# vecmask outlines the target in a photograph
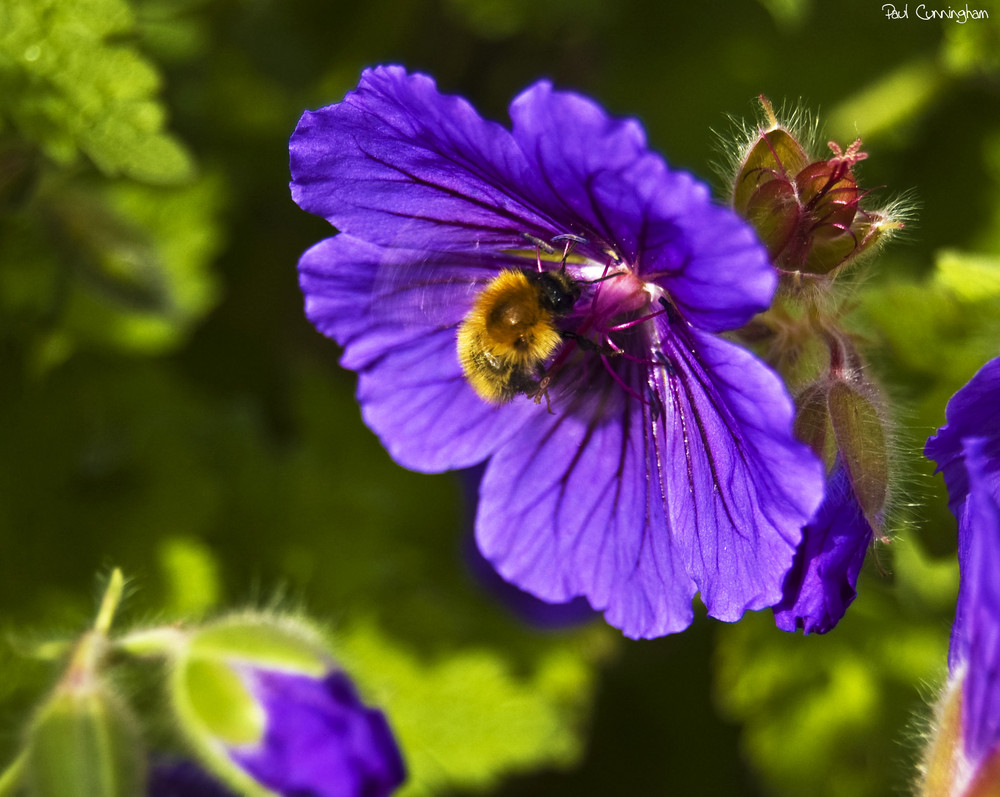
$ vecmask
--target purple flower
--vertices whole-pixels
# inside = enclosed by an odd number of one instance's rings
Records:
[[[992,795],[1000,777],[1000,357],[987,363],[950,401],[946,410],[947,424],[928,440],[925,452],[945,475],[952,509],[958,520],[958,554],[961,579],[949,654],[949,671],[952,688],[960,695],[960,752],[952,780],[956,786],[948,793],[958,795]]]
[[[321,680],[300,674],[244,666],[240,668],[243,679],[265,713],[267,719],[262,739],[253,745],[229,749],[229,756],[259,783],[280,794],[292,797],[378,797],[389,794],[404,781],[404,765],[387,722],[381,712],[363,706],[347,675],[334,670]]]
[[[925,455],[937,463],[937,472],[942,472],[949,492],[949,507],[959,519],[970,492],[964,440],[973,437],[983,437],[984,487],[1000,502],[1000,356],[984,365],[951,399],[946,408],[946,424],[939,429],[937,434],[929,439],[925,448]]]
[[[213,778],[204,770],[192,761],[186,760],[160,761],[151,766],[149,773],[147,797],[235,797],[233,793]]]
[[[326,218],[341,232],[304,253],[299,271],[309,319],[344,347],[343,366],[359,371],[358,395],[364,417],[399,463],[417,471],[442,471],[486,462],[475,529],[480,550],[504,578],[543,600],[562,603],[580,595],[630,637],[652,637],[681,630],[693,620],[692,599],[698,590],[711,615],[728,621],[778,602],[802,528],[822,501],[822,466],[791,434],[793,406],[778,378],[752,355],[713,334],[739,327],[770,304],[777,276],[750,229],[731,212],[712,205],[706,187],[651,153],[637,121],[613,119],[589,99],[537,82],[512,102],[512,130],[483,120],[464,99],[439,94],[430,78],[385,66],[367,72],[343,102],[303,115],[290,142],[293,199],[303,208]],[[519,396],[503,404],[486,400],[469,384],[457,351],[457,330],[504,269],[513,269],[533,284],[565,275],[571,289],[540,312],[554,329],[537,369],[524,367],[510,380]]]
[[[825,498],[815,517],[803,530],[803,540],[797,552],[791,569],[785,579],[783,600],[774,608],[775,622],[780,629],[791,632],[801,629],[806,633],[826,633],[838,623],[856,596],[855,587],[873,532],[859,504],[846,469],[838,458],[829,477]]]

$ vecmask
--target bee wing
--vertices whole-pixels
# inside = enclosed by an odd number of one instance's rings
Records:
[[[390,261],[384,262],[379,266],[373,283],[370,304],[371,313],[381,321],[435,330],[457,326],[468,313],[478,293],[505,267],[525,267],[519,258],[507,255],[436,252],[412,252],[409,257],[397,250]]]

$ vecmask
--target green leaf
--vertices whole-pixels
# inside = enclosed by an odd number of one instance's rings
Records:
[[[737,624],[723,626],[717,655],[716,682],[721,708],[734,720],[743,723],[743,745],[767,787],[767,794],[792,797],[807,794],[817,797],[881,797],[912,778],[912,765],[918,756],[912,736],[907,740],[905,730],[917,715],[928,711],[921,699],[921,685],[939,684],[946,670],[948,629],[952,613],[958,571],[954,559],[938,565],[925,558],[909,534],[901,534],[892,546],[897,581],[893,585],[869,563],[862,574],[857,599],[844,619],[829,635],[804,637],[776,630],[769,613],[748,615]]]
[[[164,610],[168,615],[187,618],[199,615],[214,607],[218,603],[221,589],[218,562],[206,544],[201,540],[191,537],[173,536],[162,541],[159,546],[159,561],[167,591]]]
[[[50,342],[61,340],[64,353],[87,344],[146,353],[162,352],[182,344],[194,323],[216,304],[218,280],[211,267],[220,244],[219,211],[223,200],[220,180],[207,177],[183,187],[165,188],[125,182],[83,187],[49,183],[36,199],[37,213],[22,212],[5,220],[0,238],[0,259],[10,267],[0,272],[0,306],[6,310],[4,322],[15,330],[44,329]]]
[[[948,290],[960,301],[969,302],[1000,300],[1000,255],[979,255],[950,250],[944,250],[937,255],[935,280],[937,284]]]
[[[487,789],[509,774],[543,766],[568,766],[578,759],[582,751],[581,731],[593,685],[593,673],[583,656],[569,648],[553,646],[528,669],[516,671],[501,653],[485,648],[456,650],[425,660],[386,637],[372,623],[358,623],[340,631],[333,646],[337,654],[370,702],[384,709],[402,747],[410,777],[399,795],[441,794],[444,789]]]
[[[945,77],[932,58],[917,57],[898,66],[842,102],[829,116],[828,123],[835,139],[851,140],[860,134],[867,140],[883,137],[891,137],[910,120],[925,112],[947,85]],[[864,120],[863,128],[859,126],[859,120]]]
[[[81,154],[88,156],[101,171],[110,176],[122,175],[150,183],[175,183],[189,180],[193,174],[193,161],[181,143],[165,131],[165,110],[157,98],[161,80],[155,68],[136,47],[121,43],[137,29],[132,11],[124,0],[80,0],[71,4],[60,0],[36,0],[6,5],[0,12],[0,96],[4,97],[5,117],[24,138],[37,143],[52,160],[69,165]]]

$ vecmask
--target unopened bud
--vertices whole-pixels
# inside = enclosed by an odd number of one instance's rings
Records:
[[[806,387],[796,398],[796,415],[794,423],[794,431],[796,438],[807,444],[820,459],[826,462],[829,458],[828,453],[829,443],[832,438],[830,426],[830,414],[828,406],[828,386],[825,380]]]
[[[888,441],[885,426],[884,414],[880,409],[880,401],[874,387],[866,382],[857,380],[849,381],[833,381],[829,388],[828,401],[831,423],[838,448],[859,505],[872,528],[878,532],[882,526],[883,516],[889,492],[889,466]]]
[[[935,716],[935,731],[922,761],[922,780],[921,797],[948,797],[952,792],[952,785],[958,781],[958,771],[962,764],[961,709],[961,690],[952,684],[941,700]]]
[[[403,763],[384,715],[362,704],[348,676],[335,666],[317,634],[302,623],[266,615],[250,614],[233,617],[203,627],[191,633],[185,646],[177,650],[170,693],[181,725],[201,761],[234,790],[247,795],[302,794],[380,797],[393,791],[404,779]]]
[[[740,160],[732,193],[733,208],[753,225],[777,268],[787,274],[827,275],[854,260],[903,225],[887,211],[871,211],[860,206],[865,194],[858,187],[853,170],[856,163],[868,157],[860,149],[860,138],[844,151],[834,141],[828,145],[834,157],[822,158],[810,156],[796,134],[779,123],[768,101],[762,97],[761,104],[770,129],[762,129],[747,145]]]
[[[137,727],[126,705],[114,694],[93,665],[101,655],[100,648],[107,642],[100,634],[92,633],[81,638],[69,668],[52,695],[37,713],[27,735],[24,780],[27,792],[32,797],[134,797],[145,792],[145,758]]]

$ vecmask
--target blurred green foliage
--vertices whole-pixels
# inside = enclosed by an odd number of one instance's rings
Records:
[[[919,454],[950,396],[1000,345],[1000,5],[984,1],[989,21],[888,21],[877,3],[774,0],[738,4],[584,0],[337,0],[23,0],[0,4],[0,615],[17,641],[87,623],[94,573],[119,564],[134,578],[131,618],[198,616],[232,605],[292,605],[326,619],[335,645],[368,696],[386,706],[403,741],[413,779],[407,793],[587,794],[624,793],[875,795],[905,791],[917,756],[921,707],[941,681],[955,588],[954,531],[941,484]],[[728,129],[726,115],[750,116],[756,96],[803,101],[841,144],[862,136],[869,154],[861,178],[883,200],[909,189],[920,210],[905,243],[892,245],[858,285],[852,320],[869,341],[867,352],[895,407],[894,542],[864,571],[856,604],[832,635],[806,639],[777,632],[766,612],[728,628],[702,618],[683,636],[630,644],[599,624],[547,633],[523,625],[470,574],[465,553],[470,513],[461,480],[408,473],[394,465],[359,419],[351,375],[337,369],[335,348],[303,320],[294,267],[300,252],[332,230],[288,199],[287,138],[302,110],[340,100],[366,65],[390,61],[430,72],[444,90],[466,94],[487,116],[502,119],[511,96],[540,76],[593,95],[615,113],[637,115],[672,164],[707,177],[719,155],[709,131]],[[1,753],[9,759],[46,674],[38,663],[0,651]]]

